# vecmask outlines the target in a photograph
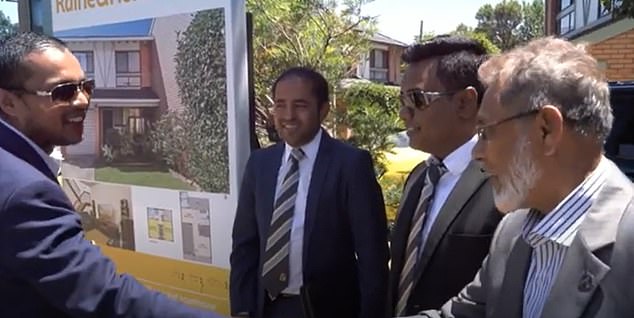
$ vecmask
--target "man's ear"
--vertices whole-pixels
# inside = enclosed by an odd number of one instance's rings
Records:
[[[471,119],[475,118],[478,112],[478,95],[477,91],[474,87],[470,86],[460,91],[454,96],[457,106],[456,112],[460,118],[465,119]]]
[[[329,112],[330,108],[330,104],[327,102],[323,102],[319,107],[319,114],[320,122],[324,123],[323,122],[327,116]]]
[[[4,89],[0,88],[0,111],[10,117],[17,117],[17,109],[16,105],[19,100],[16,95],[9,91]]]
[[[542,106],[542,110],[538,113],[536,122],[538,126],[544,148],[544,154],[549,156],[554,154],[559,147],[559,145],[563,136],[564,124],[564,120],[563,116],[558,108],[550,105]]]

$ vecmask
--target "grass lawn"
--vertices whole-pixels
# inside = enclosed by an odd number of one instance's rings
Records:
[[[180,190],[195,190],[194,188],[181,180],[171,175],[168,169],[155,165],[148,165],[146,166],[107,166],[95,168],[95,177],[96,181],[125,184],[144,186],[166,188]]]

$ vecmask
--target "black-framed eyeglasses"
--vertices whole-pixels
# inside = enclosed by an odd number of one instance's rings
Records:
[[[476,127],[476,132],[480,140],[488,140],[489,136],[489,129],[507,122],[517,119],[537,114],[541,109],[532,109],[534,110],[525,111],[487,124]]]
[[[95,82],[93,79],[89,79],[76,83],[63,83],[56,86],[49,90],[45,91],[32,91],[20,88],[18,89],[10,89],[17,91],[38,96],[50,96],[53,102],[71,102],[77,95],[80,91],[85,93],[90,99],[94,91],[95,86]]]
[[[440,98],[446,96],[450,96],[456,93],[455,91],[439,92],[430,91],[426,91],[418,89],[415,89],[400,93],[400,97],[401,105],[408,108],[413,109],[423,110],[429,107],[429,106]]]

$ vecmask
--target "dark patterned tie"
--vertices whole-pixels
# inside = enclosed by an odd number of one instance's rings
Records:
[[[422,232],[425,216],[431,204],[435,188],[440,178],[446,171],[445,165],[432,158],[431,158],[425,173],[425,181],[416,210],[412,219],[406,247],[405,259],[405,263],[400,276],[398,294],[399,296],[396,308],[397,317],[405,315],[406,305],[413,288],[416,264],[420,255],[419,251],[422,241]]]
[[[263,269],[262,268],[263,286],[268,292],[270,297],[274,299],[288,286],[289,268],[289,246],[292,223],[299,179],[299,162],[304,156],[302,149],[293,149],[289,158],[290,166],[285,176],[275,201],[265,251]]]

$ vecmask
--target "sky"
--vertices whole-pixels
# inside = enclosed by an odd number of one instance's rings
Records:
[[[436,34],[451,32],[458,24],[463,23],[470,26],[476,26],[475,14],[479,7],[487,3],[496,4],[502,0],[383,0],[374,0],[363,7],[362,14],[377,17],[379,32],[388,36],[406,43],[411,43],[419,33],[421,19],[423,23],[423,33],[432,32]],[[10,17],[12,22],[17,22],[17,3],[0,2],[0,10]]]
[[[406,43],[411,43],[420,32],[420,21],[423,20],[423,33],[432,32],[436,34],[447,33],[454,30],[457,25],[461,23],[471,26],[476,26],[475,14],[481,6],[488,3],[493,5],[502,1],[500,0],[388,0],[374,0],[363,7],[362,14],[373,16],[377,16],[379,32],[393,38]]]
[[[0,11],[1,11],[6,15],[4,16],[9,16],[10,20],[14,23],[18,21],[18,18],[17,3],[7,2],[2,1],[1,3],[0,1]]]

